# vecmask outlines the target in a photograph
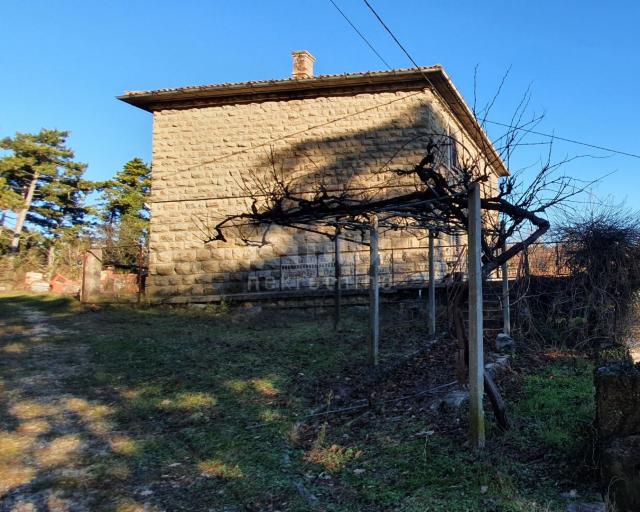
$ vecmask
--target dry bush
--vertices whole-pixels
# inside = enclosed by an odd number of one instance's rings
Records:
[[[584,216],[571,218],[555,229],[557,239],[561,242],[563,265],[570,275],[562,277],[531,278],[527,284],[527,296],[521,307],[528,322],[528,334],[548,342],[557,341],[563,344],[596,348],[603,345],[623,342],[628,335],[638,301],[637,297],[640,286],[640,216],[636,212],[617,207],[606,207],[590,212]]]

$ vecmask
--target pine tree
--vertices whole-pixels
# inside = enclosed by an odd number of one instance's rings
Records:
[[[5,223],[6,219],[9,212],[20,208],[23,203],[23,199],[21,195],[13,191],[7,182],[6,178],[0,175],[0,232],[4,237]]]
[[[134,158],[125,164],[122,170],[117,173],[113,179],[99,184],[104,191],[104,203],[102,216],[106,226],[106,240],[108,245],[130,246],[133,258],[135,247],[146,246],[148,237],[149,213],[146,202],[151,189],[151,169],[141,158]]]
[[[69,134],[65,131],[43,129],[37,134],[18,133],[12,138],[8,137],[0,141],[0,147],[12,153],[0,159],[0,177],[5,180],[6,190],[13,193],[12,200],[18,194],[23,202],[15,209],[17,215],[10,247],[12,252],[17,252],[25,225],[37,230],[50,240],[50,244],[69,230],[78,231],[82,226],[91,210],[83,204],[86,197],[95,187],[92,183],[82,178],[87,166],[74,161],[74,152],[65,145]]]
[[[11,210],[19,208],[23,203],[23,199],[21,195],[13,191],[7,182],[6,178],[4,176],[0,176],[0,210],[4,210],[2,214],[3,216],[6,210]],[[0,226],[4,226],[4,221],[0,222]]]

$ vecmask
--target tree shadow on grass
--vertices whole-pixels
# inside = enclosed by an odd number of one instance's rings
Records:
[[[49,310],[57,325],[68,328],[57,339],[39,340],[21,337],[22,351],[16,350],[16,339],[2,339],[0,367],[3,389],[0,432],[1,510],[21,510],[17,506],[33,505],[33,510],[205,510],[226,511],[311,510],[310,492],[320,498],[319,510],[386,510],[402,501],[410,511],[433,505],[433,510],[483,510],[482,502],[520,500],[521,506],[504,510],[547,510],[533,506],[540,497],[556,500],[558,471],[542,460],[534,469],[527,460],[527,446],[539,450],[540,435],[522,428],[541,419],[529,409],[541,401],[536,387],[523,389],[536,400],[515,405],[512,419],[519,427],[500,439],[491,434],[493,446],[482,460],[473,462],[458,438],[431,437],[424,431],[430,420],[424,413],[401,422],[383,417],[355,432],[339,422],[321,429],[313,446],[299,440],[298,422],[307,414],[324,382],[331,376],[350,376],[367,361],[362,318],[349,318],[337,336],[323,322],[289,313],[264,312],[247,321],[231,313],[156,308],[152,310],[112,307],[84,311],[63,306]],[[589,393],[590,372],[581,372],[579,383],[567,369],[566,377],[576,385],[576,399]],[[38,308],[39,300],[30,298],[9,304],[0,298],[0,310],[6,312],[17,305]],[[540,379],[552,401],[557,399],[551,380],[544,376]],[[574,423],[557,423],[558,431],[571,433]],[[544,433],[558,413],[537,428]],[[538,479],[547,473],[553,477],[543,487]],[[359,448],[366,451],[363,461],[356,455]],[[357,475],[351,470],[364,467],[367,472]],[[453,489],[465,490],[465,501]],[[490,495],[479,491],[486,482]],[[570,459],[561,454],[556,465]],[[526,479],[520,472],[525,467],[530,473]],[[555,452],[556,448],[544,447],[542,452]]]
[[[291,315],[275,323],[270,313],[247,324],[234,324],[230,314],[214,318],[201,314],[105,307],[97,312],[76,310],[68,317],[68,303],[50,307],[48,313],[73,330],[61,331],[57,339],[35,340],[24,335],[22,351],[7,355],[0,366],[4,387],[2,438],[2,462],[5,473],[1,510],[11,510],[19,504],[31,503],[37,510],[50,510],[55,503],[73,510],[159,510],[306,510],[309,504],[292,483],[304,466],[295,455],[295,422],[306,412],[316,393],[312,382],[330,373],[341,372],[364,347],[358,329],[345,329],[340,339],[319,323],[298,320]],[[0,299],[2,311],[41,307],[44,303],[35,298]]]

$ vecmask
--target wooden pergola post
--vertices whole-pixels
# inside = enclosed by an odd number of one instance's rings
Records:
[[[137,284],[138,288],[137,293],[137,302],[139,305],[142,301],[142,296],[144,292],[143,285],[143,274],[144,252],[144,246],[140,243],[139,247],[137,259]]]
[[[507,335],[511,334],[510,305],[509,277],[508,272],[508,263],[506,260],[502,265],[501,271],[502,275],[502,301],[503,327],[503,333]],[[506,237],[503,241],[502,251],[503,255],[507,249]],[[504,234],[504,223],[502,226],[502,231]]]
[[[369,308],[369,312],[370,316],[369,321],[370,352],[370,362],[373,366],[377,366],[379,362],[379,266],[378,235],[378,219],[376,215],[372,215],[370,230],[370,261],[369,276],[370,280],[369,287],[369,297],[370,301]]]
[[[476,183],[471,186],[468,203],[468,216],[469,220],[468,233],[468,264],[469,286],[469,388],[470,398],[470,441],[473,447],[477,449],[483,448],[485,444],[485,429],[483,403],[484,385],[483,330],[483,309],[481,239],[482,220],[481,215],[481,195],[480,186]]]
[[[335,276],[334,291],[334,329],[338,330],[341,318],[341,296],[342,292],[341,287],[341,257],[340,228],[336,227],[334,242],[334,272]]]
[[[430,230],[429,233],[428,260],[429,285],[428,294],[428,311],[429,333],[430,337],[434,339],[436,335],[436,309],[435,294],[436,290],[435,285],[434,242],[435,244],[435,233]]]

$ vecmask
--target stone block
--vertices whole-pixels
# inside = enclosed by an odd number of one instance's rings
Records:
[[[602,450],[601,463],[601,481],[603,491],[609,495],[609,499],[614,505],[612,509],[618,512],[636,512],[640,510],[640,435],[616,438],[607,443]]]
[[[213,250],[212,252],[207,246],[206,248],[198,249],[196,251],[196,259],[199,261],[206,261],[211,259]]]
[[[211,274],[200,274],[196,276],[195,277],[195,282],[199,284],[208,284],[212,282],[214,278]]]
[[[201,267],[203,272],[218,272],[220,269],[220,262],[215,260],[209,260],[207,261],[202,261],[201,263]]]
[[[205,290],[205,285],[199,284],[193,284],[190,288],[190,293],[194,295],[203,295]]]
[[[440,399],[433,402],[431,406],[431,410],[448,411],[456,411],[468,404],[469,398],[469,392],[464,389],[454,389],[450,391]]]
[[[163,286],[169,284],[169,281],[170,277],[156,275],[151,277],[154,286]],[[147,283],[147,287],[151,284]]]
[[[192,284],[196,283],[196,276],[194,275],[184,275],[186,276],[182,276],[181,283],[184,284]]]
[[[237,262],[235,261],[231,261],[225,260],[219,262],[219,272],[232,272],[236,270],[237,270]]]
[[[176,273],[183,275],[191,274],[192,270],[192,264],[187,262],[183,262],[185,263],[179,263],[175,265],[175,269]]]
[[[210,259],[218,261],[222,260],[227,259],[226,251],[225,249],[217,248],[213,248],[210,252]]]
[[[516,344],[515,340],[508,335],[504,333],[499,333],[496,337],[496,349],[500,352],[510,352],[515,350]]]
[[[274,248],[272,245],[266,245],[259,248],[258,253],[259,257],[264,260],[275,258],[277,258]]]
[[[178,251],[174,256],[174,261],[179,262],[192,262],[196,261],[196,251],[194,250],[181,250],[183,251]]]
[[[599,438],[606,441],[613,437],[625,437],[633,435],[640,435],[640,366],[635,366],[628,363],[611,363],[597,369],[595,375],[596,397],[596,416]]]
[[[155,273],[156,273],[161,276],[167,276],[173,274],[175,271],[175,266],[171,263],[164,263],[162,264],[157,264],[155,267]]]

